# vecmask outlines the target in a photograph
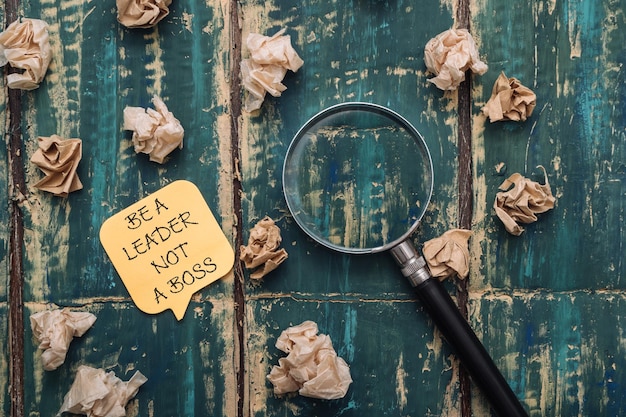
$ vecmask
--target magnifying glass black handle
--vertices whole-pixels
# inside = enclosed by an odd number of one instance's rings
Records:
[[[403,274],[409,278],[417,293],[418,297],[436,325],[470,374],[473,380],[487,398],[496,414],[501,417],[528,417],[527,413],[478,338],[458,309],[456,305],[443,285],[438,279],[431,276],[424,260],[411,243],[405,241],[391,250],[397,262],[401,265]],[[405,259],[404,255],[411,252],[418,258]]]

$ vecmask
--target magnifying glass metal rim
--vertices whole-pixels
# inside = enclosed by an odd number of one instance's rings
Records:
[[[398,113],[384,106],[366,102],[344,102],[328,107],[311,117],[295,134],[287,150],[283,166],[282,180],[283,186],[283,192],[289,211],[301,230],[305,232],[309,237],[318,243],[330,249],[347,254],[371,254],[386,251],[398,245],[405,240],[418,228],[430,202],[432,196],[434,184],[433,165],[429,149],[422,135],[408,120]],[[426,154],[430,177],[427,197],[423,202],[423,207],[420,215],[413,223],[404,234],[392,241],[378,247],[356,248],[336,245],[313,234],[298,215],[298,208],[293,205],[285,187],[288,173],[287,167],[291,156],[300,140],[311,128],[324,119],[336,114],[351,111],[364,111],[374,113],[386,117],[409,133]]]

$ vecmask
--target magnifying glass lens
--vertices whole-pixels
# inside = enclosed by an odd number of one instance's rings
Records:
[[[283,174],[285,195],[291,212],[304,231],[320,243],[333,249],[349,253],[369,253],[384,250],[392,243],[403,239],[414,230],[427,207],[432,190],[432,173],[430,156],[421,136],[403,119],[397,119],[395,114],[380,110],[375,106],[355,106],[325,112],[312,119],[298,132],[287,153]]]

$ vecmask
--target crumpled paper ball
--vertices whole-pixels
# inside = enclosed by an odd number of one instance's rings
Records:
[[[306,321],[299,325],[291,327],[283,331],[276,342],[276,347],[287,354],[287,357],[279,359],[279,365],[273,367],[267,378],[274,385],[274,394],[279,395],[297,391],[300,395],[308,397],[328,400],[341,398],[345,396],[352,381],[349,368],[346,362],[336,354],[329,336],[322,334],[318,335],[318,325],[312,321]]]
[[[240,258],[248,269],[258,268],[249,275],[253,279],[260,279],[278,267],[283,261],[287,259],[288,255],[284,248],[279,249],[282,240],[281,236],[280,229],[270,217],[266,216],[259,221],[251,231],[247,246],[241,246],[241,251]]]
[[[450,29],[441,33],[427,43],[424,52],[424,61],[429,72],[436,76],[427,80],[432,83],[442,90],[456,90],[461,83],[465,78],[465,73],[468,69],[475,73],[482,75],[487,71],[488,67],[485,63],[480,60],[477,48],[474,40],[467,29]]]
[[[514,78],[509,78],[502,72],[495,82],[492,90],[492,94],[486,105],[482,108],[482,112],[493,122],[504,120],[519,121],[524,121],[531,116],[533,111],[536,106],[536,96],[534,92],[520,83],[518,79]]]
[[[148,379],[137,370],[129,381],[125,382],[115,376],[114,371],[106,372],[102,369],[98,369],[82,365],[77,370],[75,379],[69,391],[64,397],[64,401],[57,415],[59,417],[63,413],[83,414],[89,417],[126,417],[126,405],[137,393],[141,385],[145,383]]]
[[[522,176],[520,173],[514,173],[500,185],[499,189],[494,202],[494,208],[497,216],[503,223],[507,231],[512,234],[518,236],[522,234],[524,230],[518,223],[531,223],[537,220],[536,214],[543,213],[554,208],[556,199],[552,194],[544,166],[538,166],[544,171],[545,184],[540,184]]]
[[[283,35],[286,29],[282,29],[274,35],[270,37],[250,32],[246,40],[246,45],[252,56],[248,59],[243,59],[240,65],[243,85],[248,92],[244,105],[246,111],[251,112],[260,108],[267,92],[278,98],[287,87],[281,83],[288,69],[296,73],[304,63],[291,44],[291,39],[289,35]]]
[[[93,325],[96,320],[96,316],[87,312],[71,312],[68,308],[63,309],[49,310],[36,313],[30,316],[30,322],[33,334],[39,343],[39,349],[43,349],[42,358],[43,367],[47,371],[51,371],[56,369],[64,363],[69,347],[74,337],[80,337]]]
[[[464,229],[453,229],[447,231],[441,236],[424,243],[422,251],[424,257],[429,267],[432,276],[444,279],[455,274],[462,279],[466,278],[469,273],[469,253],[468,242],[472,232]]]
[[[65,139],[57,135],[53,135],[49,137],[38,137],[39,148],[34,153],[31,158],[31,163],[35,164],[46,175],[34,185],[38,189],[52,193],[57,196],[65,197],[71,192],[84,188],[77,174],[77,169],[82,156],[82,140],[77,138]]]
[[[167,155],[177,148],[182,149],[183,145],[184,130],[179,120],[175,118],[164,103],[161,98],[155,95],[151,100],[156,109],[126,106],[124,110],[124,129],[133,131],[132,140],[134,147],[136,153],[144,153],[149,155],[151,161],[163,164]]]
[[[169,14],[169,10],[172,0],[116,0],[118,12],[117,20],[123,25],[129,28],[149,28],[154,26]]]
[[[22,18],[11,23],[0,35],[0,67],[9,63],[14,68],[23,70],[23,73],[12,73],[7,76],[7,86],[13,89],[32,90],[38,88],[45,75],[51,60],[51,48],[49,43],[48,24],[38,19]]]

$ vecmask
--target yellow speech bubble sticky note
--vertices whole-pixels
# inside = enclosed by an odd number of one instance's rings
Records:
[[[199,190],[194,184],[180,179],[168,185],[128,207],[106,220],[100,228],[100,241],[133,300],[139,309],[148,314],[154,314],[171,309],[178,320],[182,319],[194,293],[227,274],[234,265],[234,251]]]

